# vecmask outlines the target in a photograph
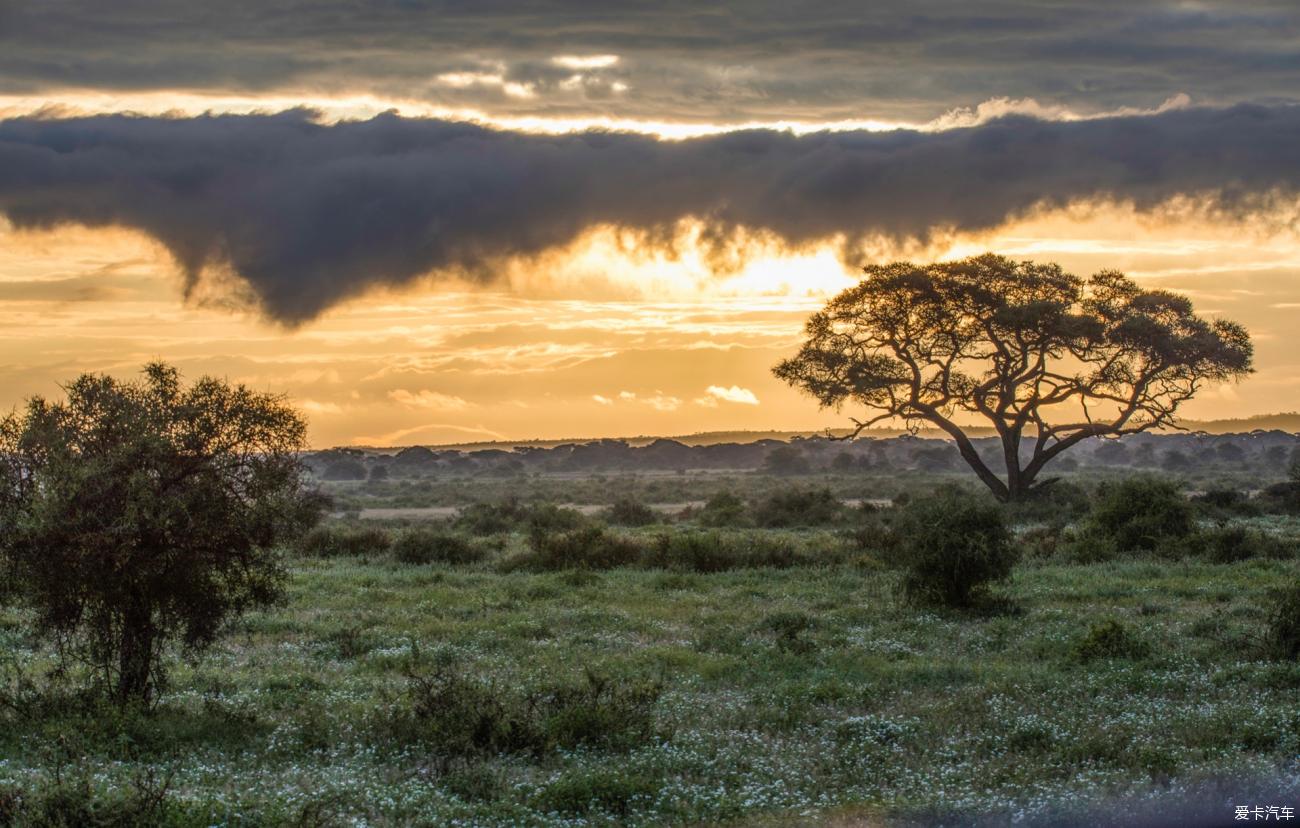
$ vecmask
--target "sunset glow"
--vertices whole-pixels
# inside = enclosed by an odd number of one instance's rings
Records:
[[[129,375],[144,361],[165,355],[189,374],[211,373],[288,394],[309,414],[313,443],[384,445],[699,432],[744,429],[817,429],[839,424],[770,376],[770,367],[797,342],[804,318],[830,296],[855,282],[852,266],[832,243],[793,253],[759,241],[738,247],[721,273],[685,229],[675,255],[640,248],[630,235],[601,229],[538,261],[513,261],[495,285],[430,280],[404,291],[378,290],[334,308],[318,320],[292,330],[265,319],[217,283],[205,284],[185,300],[169,255],[136,231],[67,228],[38,232],[4,231],[0,255],[0,381],[9,406],[32,394],[51,394],[62,379],[87,369]],[[1300,246],[1280,211],[1273,222],[1227,223],[1182,212],[1166,217],[1139,216],[1129,208],[1111,205],[1042,213],[980,235],[954,235],[919,250],[879,249],[880,261],[901,254],[921,259],[959,258],[992,248],[1013,257],[1054,260],[1081,274],[1117,267],[1147,285],[1185,292],[1206,312],[1246,323],[1256,341],[1258,372],[1239,386],[1212,389],[1187,407],[1189,418],[1212,419],[1288,410],[1300,384],[1300,361],[1286,339],[1300,312]],[[707,394],[710,387],[737,388],[752,395],[757,405]]]
[[[1264,51],[1286,48],[1287,17],[1270,9],[1236,15],[1183,4],[1163,4],[1121,26],[1107,13],[1081,6],[1069,27],[1050,14],[1004,9],[863,23],[841,9],[814,23],[775,7],[758,15],[556,12],[557,20],[390,7],[343,27],[323,17],[307,39],[267,9],[256,26],[237,26],[194,7],[139,42],[105,10],[30,7],[0,19],[10,50],[0,61],[0,146],[26,178],[0,179],[0,406],[14,406],[83,370],[127,374],[152,357],[286,393],[309,414],[314,445],[688,433],[740,429],[814,429],[840,422],[770,376],[770,368],[797,343],[804,319],[873,261],[955,259],[986,251],[1060,263],[1083,276],[1108,267],[1193,298],[1200,312],[1245,323],[1257,345],[1256,373],[1241,385],[1204,392],[1184,413],[1195,419],[1292,410],[1300,364],[1285,338],[1300,309],[1300,207],[1290,165],[1290,84],[1221,44],[1248,40]],[[968,50],[962,26],[1020,32],[988,53]],[[1159,55],[1151,46],[1201,49],[1238,74]]]

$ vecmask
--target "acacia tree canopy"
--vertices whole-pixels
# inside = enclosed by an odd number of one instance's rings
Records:
[[[1071,447],[1090,437],[1116,437],[1174,424],[1177,409],[1209,382],[1236,380],[1251,372],[1252,346],[1247,331],[1238,323],[1200,319],[1188,298],[1162,290],[1145,290],[1119,272],[1103,270],[1085,281],[1059,267],[987,254],[959,261],[922,265],[905,262],[868,266],[860,284],[839,294],[806,322],[806,340],[797,355],[776,365],[774,375],[813,396],[824,407],[861,406],[871,415],[857,420],[851,438],[883,420],[900,420],[913,429],[929,423],[951,435],[965,460],[999,499],[1014,500],[1030,493],[1045,465]],[[1003,474],[982,460],[966,431],[971,422],[991,423],[1002,443]]]
[[[157,362],[146,367],[143,379],[129,383],[86,373],[66,387],[66,401],[29,400],[25,409],[0,420],[0,558],[12,590],[34,609],[39,630],[55,636],[62,652],[85,661],[120,701],[149,700],[163,676],[160,657],[165,646],[177,640],[191,654],[208,646],[231,616],[281,597],[285,573],[275,546],[318,520],[323,499],[306,485],[298,456],[305,443],[305,420],[280,398],[206,377],[182,388],[176,369]]]

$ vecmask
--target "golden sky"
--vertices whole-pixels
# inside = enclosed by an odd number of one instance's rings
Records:
[[[320,318],[290,330],[231,300],[221,284],[205,284],[184,301],[175,265],[163,247],[137,231],[72,227],[20,232],[7,225],[0,229],[0,405],[12,407],[31,394],[57,395],[57,384],[87,370],[127,376],[150,358],[172,360],[189,376],[209,373],[286,394],[308,414],[313,445],[447,443],[480,440],[687,434],[715,430],[820,428],[845,422],[772,379],[769,368],[796,348],[806,315],[855,278],[829,246],[789,254],[776,244],[753,243],[745,251],[751,258],[732,273],[715,273],[696,250],[686,227],[676,255],[643,251],[608,227],[591,231],[567,248],[509,266],[499,282],[489,287],[429,279],[406,289],[379,289],[331,308]],[[1282,212],[1274,222],[1227,222],[1202,216],[1193,204],[1151,214],[1112,204],[1045,212],[984,234],[951,237],[924,249],[878,251],[921,259],[962,257],[989,249],[1015,257],[1057,261],[1079,274],[1117,267],[1146,285],[1186,293],[1206,316],[1232,318],[1248,326],[1256,343],[1258,372],[1237,386],[1210,388],[1184,410],[1187,417],[1205,419],[1294,410],[1300,370],[1294,332],[1300,320],[1300,244]]]
[[[1206,420],[1295,410],[1300,373],[1300,71],[1295,60],[1300,13],[1280,0],[1159,0],[1149,3],[904,1],[804,4],[775,1],[652,4],[371,2],[317,3],[277,0],[0,3],[0,411],[88,370],[128,376],[154,358],[286,395],[308,414],[313,445],[389,445],[826,428],[847,423],[772,378],[771,367],[798,348],[804,319],[872,262],[958,258],[984,252],[1059,262],[1082,277],[1106,268],[1191,297],[1201,314],[1243,322],[1255,339],[1257,371],[1238,385],[1207,388],[1182,413]]]

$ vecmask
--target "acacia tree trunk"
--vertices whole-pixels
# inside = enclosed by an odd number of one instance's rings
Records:
[[[958,440],[958,447],[963,458],[995,497],[1001,502],[1008,503],[1023,501],[1029,497],[1035,488],[1034,484],[1042,465],[1035,463],[1022,467],[1020,461],[1020,435],[1008,433],[1002,436],[1002,453],[1005,465],[1005,479],[988,467],[969,441]]]

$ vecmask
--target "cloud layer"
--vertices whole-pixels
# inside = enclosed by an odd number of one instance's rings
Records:
[[[387,116],[323,126],[303,110],[271,115],[160,118],[105,116],[74,119],[23,118],[0,122],[0,211],[19,227],[120,225],[145,231],[170,249],[192,286],[205,270],[232,271],[272,317],[298,323],[374,285],[400,285],[433,271],[490,281],[506,258],[541,254],[600,224],[629,228],[667,245],[677,222],[689,217],[706,222],[708,239],[722,248],[739,228],[772,234],[793,247],[834,238],[924,238],[936,229],[989,229],[1033,208],[1098,198],[1130,201],[1147,210],[1184,194],[1206,199],[1216,209],[1238,213],[1258,207],[1262,198],[1300,189],[1300,107],[1239,106],[1226,109],[1175,109],[1154,114],[1062,123],[1015,116],[946,132],[828,132],[800,135],[755,129],[670,143],[639,134],[594,132],[548,135],[492,130],[468,124]]]
[[[962,0],[827,0],[812,5],[778,0],[634,3],[551,0],[527,3],[430,0],[146,0],[0,0],[0,92],[48,97],[52,92],[86,88],[118,92],[166,89],[224,93],[318,95],[368,94],[502,114],[578,117],[591,115],[736,123],[790,118],[819,121],[864,117],[920,122],[993,97],[1032,98],[1089,112],[1151,105],[1182,91],[1209,103],[1295,99],[1300,70],[1294,45],[1300,18],[1288,0],[1222,0],[1135,2],[1084,0],[966,2]]]

